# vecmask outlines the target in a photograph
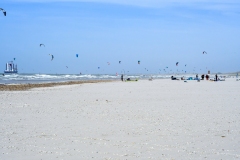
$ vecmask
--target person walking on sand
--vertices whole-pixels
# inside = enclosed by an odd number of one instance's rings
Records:
[[[123,73],[121,76],[121,81],[123,81]]]

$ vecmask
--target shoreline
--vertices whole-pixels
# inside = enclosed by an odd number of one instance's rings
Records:
[[[109,82],[118,81],[116,80],[81,80],[79,81],[73,81],[57,82],[52,82],[40,83],[36,83],[20,84],[0,84],[0,91],[23,91],[35,88],[50,87],[66,85],[85,84],[83,83],[94,83]]]

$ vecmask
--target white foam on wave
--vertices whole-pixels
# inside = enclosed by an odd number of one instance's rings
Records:
[[[120,79],[121,75],[109,74],[12,74],[10,75],[0,76],[0,82],[3,83],[19,83],[24,82],[22,83],[43,82],[47,81],[49,82],[60,81],[79,80],[98,80],[103,79],[107,80],[116,79]],[[175,76],[175,77],[179,78],[184,76],[185,78],[192,77],[196,77],[196,74],[162,74],[142,75],[144,74],[137,75],[133,75],[129,74],[129,75],[124,74],[124,78],[137,79],[148,79],[151,77],[154,79],[170,79],[171,76]],[[216,74],[212,74],[211,76],[210,74],[210,78],[214,78]],[[199,75],[198,74],[199,78],[201,77],[200,73]]]

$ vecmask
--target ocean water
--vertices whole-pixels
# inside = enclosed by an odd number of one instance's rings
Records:
[[[8,74],[2,75],[1,73],[0,78],[0,84],[17,84],[36,83],[40,83],[59,82],[75,81],[86,80],[119,80],[121,79],[121,75],[101,74],[81,74],[83,75],[77,74]],[[142,75],[136,75],[138,74],[133,75],[129,74],[130,75],[124,75],[124,79],[130,78],[131,79],[148,79],[151,77],[154,79],[170,79],[172,75],[167,74],[162,74]],[[176,75],[173,75],[174,76],[178,78],[183,77],[181,76],[188,77],[194,77],[197,75],[191,74],[180,74]],[[214,77],[214,75],[210,75],[210,77]]]
[[[81,74],[83,75],[77,74],[5,74],[4,77],[1,73],[0,78],[0,84],[18,84],[35,83],[39,83],[58,82],[74,81],[85,80],[120,80],[121,76],[121,75],[101,74]],[[150,76],[144,75],[124,75],[124,78],[139,79],[145,79],[149,77]],[[153,75],[153,77],[158,78],[165,78],[168,76]]]

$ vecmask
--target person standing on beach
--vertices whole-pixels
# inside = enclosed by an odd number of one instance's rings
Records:
[[[123,81],[123,73],[121,76],[121,81]]]
[[[218,80],[218,78],[217,73],[215,76],[217,82]]]
[[[196,76],[196,79],[198,79],[198,73]]]
[[[206,76],[206,80],[208,80],[209,79],[209,75],[207,74]]]

